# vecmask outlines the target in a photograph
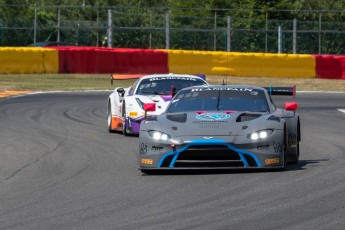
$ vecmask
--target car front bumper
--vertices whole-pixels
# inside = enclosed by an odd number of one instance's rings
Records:
[[[165,169],[169,170],[174,169],[239,169],[253,169],[284,168],[284,149],[282,141],[276,141],[275,138],[269,138],[271,139],[259,142],[236,144],[221,139],[205,140],[197,139],[179,145],[150,142],[145,142],[145,140],[140,140],[139,147],[139,161],[140,169]]]

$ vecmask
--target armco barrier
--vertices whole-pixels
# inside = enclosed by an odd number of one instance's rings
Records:
[[[191,74],[200,73],[208,75],[220,75],[243,76],[270,77],[282,77],[305,78],[315,78],[315,60],[313,56],[309,55],[276,54],[252,53],[219,52],[200,51],[168,50],[168,60],[169,72],[178,73],[189,73]]]
[[[268,54],[262,53],[247,53],[225,52],[201,51],[136,49],[126,48],[80,47],[70,46],[72,47],[51,47],[47,48],[33,47],[6,47],[0,48],[0,74],[20,74],[43,73],[103,73],[134,74],[173,73],[240,76],[273,77],[312,78],[345,79],[345,56],[319,55]]]
[[[316,75],[318,78],[333,79],[345,79],[345,57],[343,56],[320,55],[319,55],[315,55],[316,63]]]
[[[95,64],[97,59],[96,55],[96,51],[94,48],[84,47],[74,47],[70,46],[72,47],[53,47],[58,50],[59,56],[59,73],[97,73],[96,65]]]
[[[44,49],[43,54],[43,64],[45,72],[43,73],[58,73],[59,69],[58,62],[58,53],[56,50],[52,49]]]
[[[229,70],[227,61],[228,61],[226,52],[219,52],[197,51],[173,50],[168,50],[168,62],[169,72],[176,73],[195,74],[216,75],[229,74],[228,70]]]
[[[132,49],[114,49],[91,47],[53,47],[59,51],[59,73],[115,73],[138,74],[142,73],[146,74],[155,73],[167,73],[167,52],[156,50]]]
[[[20,47],[4,47],[0,49],[0,73],[5,74],[20,74],[43,73],[58,73],[58,54],[56,50],[50,49],[40,48],[32,47],[34,48]]]
[[[166,51],[157,50],[133,49],[121,49],[117,48],[119,49],[115,49],[115,73],[141,74],[145,73],[146,74],[151,74],[168,73],[168,55]]]

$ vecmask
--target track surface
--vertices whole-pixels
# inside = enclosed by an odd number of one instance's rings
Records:
[[[345,107],[345,94],[309,93],[298,93],[299,111],[302,124],[301,159],[297,165],[289,165],[285,172],[264,172],[244,173],[228,172],[193,174],[149,176],[141,174],[137,169],[137,137],[125,137],[118,133],[110,134],[106,132],[106,103],[109,92],[92,92],[90,93],[68,93],[38,94],[0,100],[0,229],[178,229],[334,229],[344,229],[345,223],[345,114],[337,110]],[[278,105],[284,100],[291,100],[291,98],[279,98]]]

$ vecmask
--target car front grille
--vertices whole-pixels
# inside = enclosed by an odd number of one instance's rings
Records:
[[[244,163],[240,156],[240,154],[224,145],[191,145],[184,151],[180,152],[176,160],[173,164],[174,168],[215,168],[239,168],[247,166],[252,167],[256,167],[258,166],[255,161],[251,156],[243,154],[243,158],[245,159],[246,163]],[[173,156],[168,156],[163,162],[161,166],[164,167],[169,167],[173,159]]]

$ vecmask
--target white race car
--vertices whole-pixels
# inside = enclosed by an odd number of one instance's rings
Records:
[[[158,115],[165,111],[166,108],[174,95],[180,90],[187,87],[198,85],[208,85],[204,75],[197,76],[193,75],[177,74],[156,74],[154,75],[149,75],[143,76],[136,80],[132,86],[127,88],[117,87],[109,96],[107,110],[107,124],[109,132],[118,131],[122,132],[124,135],[133,134],[138,134],[141,121],[145,118],[144,103],[156,103],[156,111],[150,113],[150,115]],[[112,81],[117,79],[112,77]]]

